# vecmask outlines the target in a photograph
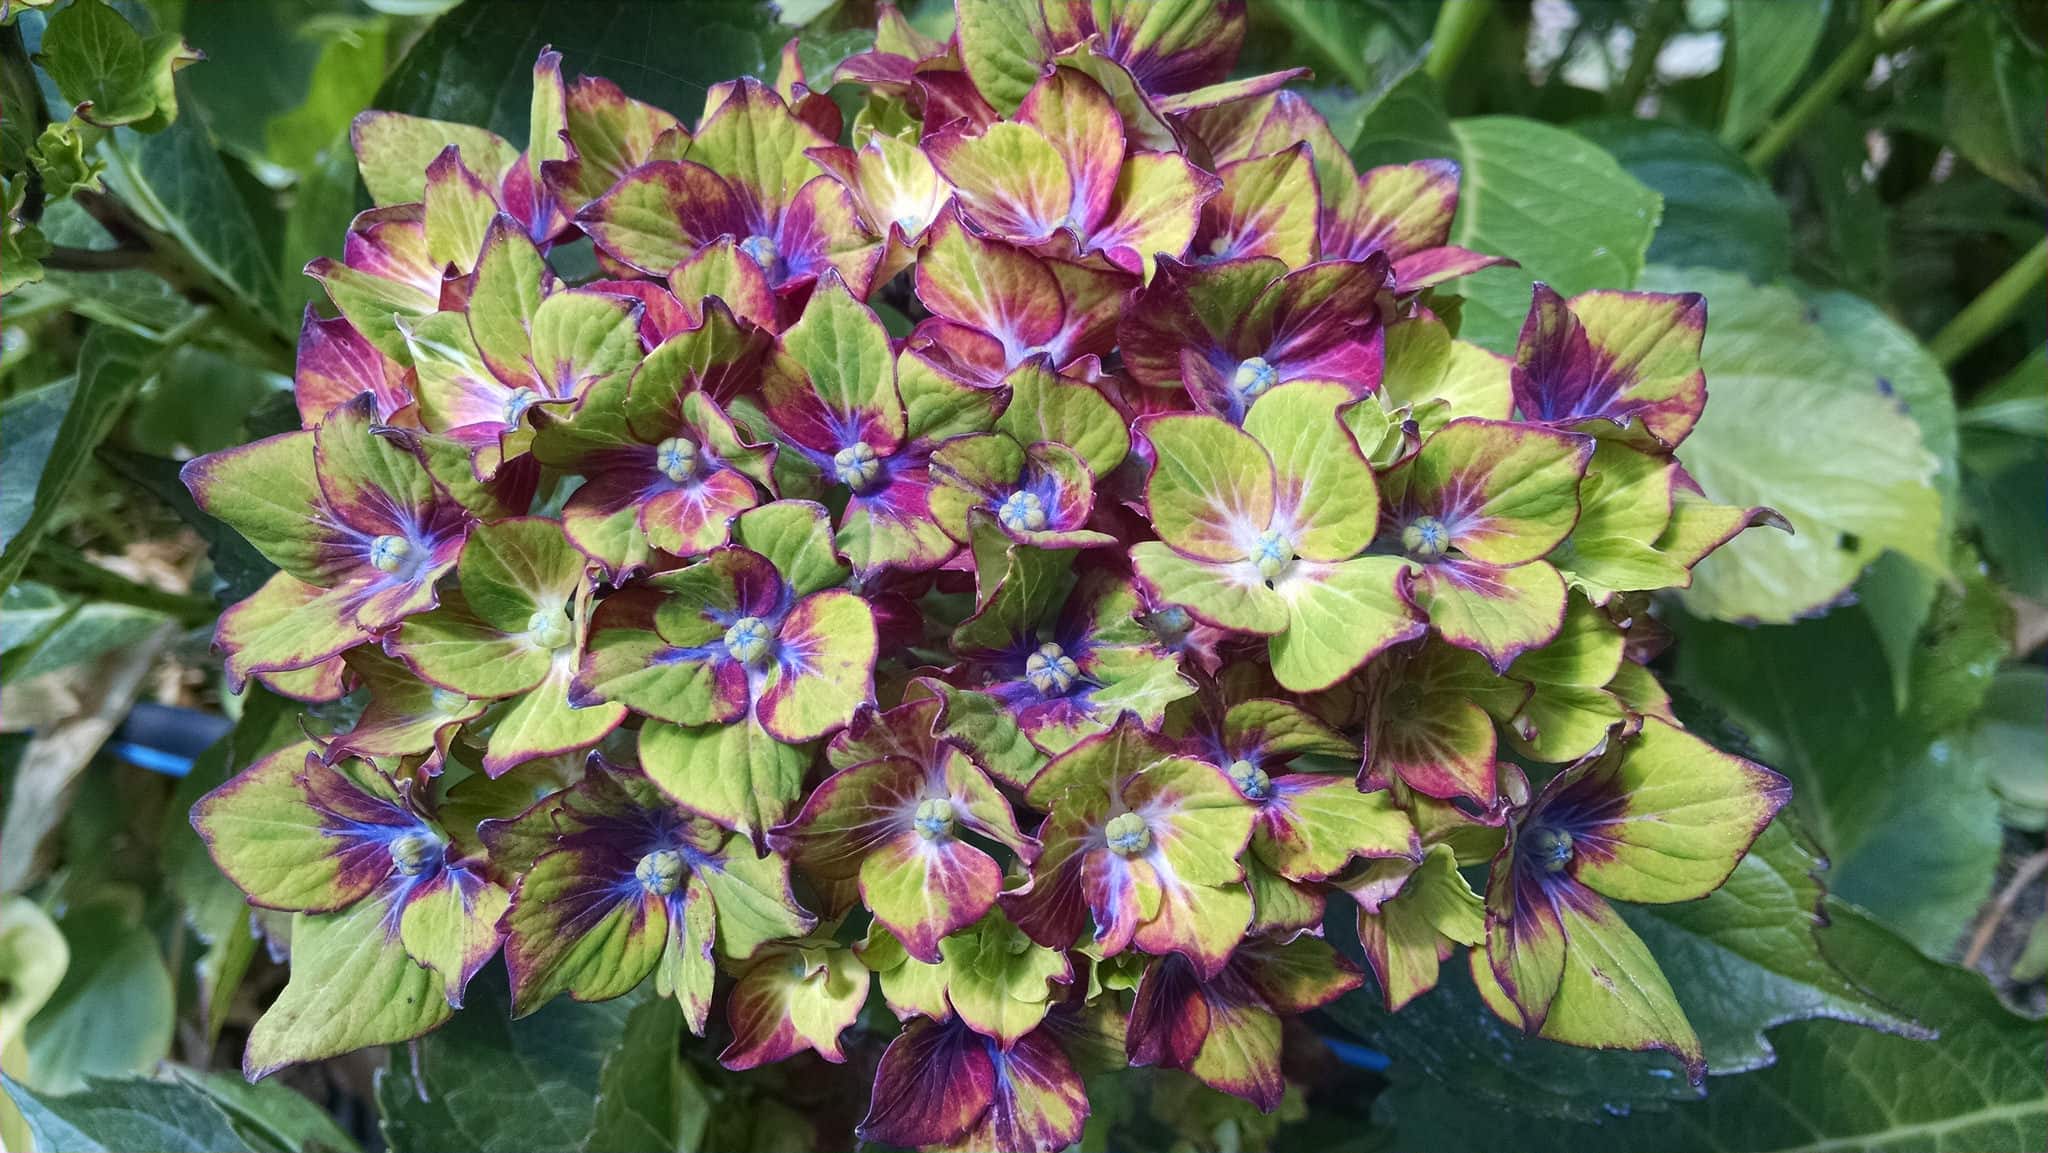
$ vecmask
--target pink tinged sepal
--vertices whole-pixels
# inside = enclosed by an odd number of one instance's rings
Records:
[[[743,1070],[782,1060],[808,1049],[831,1063],[843,1063],[847,1058],[840,1046],[840,1034],[855,1023],[868,994],[871,973],[851,950],[824,942],[773,946],[760,952],[734,985],[727,1001],[727,1016],[734,1038],[718,1059],[728,1069]]]
[[[346,694],[349,688],[346,666],[341,657],[337,656],[304,668],[255,674],[255,679],[268,690],[280,696],[306,703],[317,704],[337,701]]]
[[[368,646],[350,652],[342,658],[358,686],[368,690],[370,701],[349,730],[327,741],[321,754],[330,764],[348,755],[373,760],[423,756],[418,771],[430,777],[439,773],[459,726],[484,714],[489,702],[438,689],[420,680],[408,667]]]
[[[1272,938],[1246,942],[1219,973],[1206,979],[1182,958],[1168,957],[1152,965],[1140,979],[1125,1040],[1130,1064],[1184,1069],[1213,1088],[1245,1098],[1267,1113],[1278,1107],[1286,1085],[1281,1074],[1281,1014],[1297,1014],[1324,1005],[1362,984],[1362,975],[1322,940],[1304,935],[1284,945]]]
[[[1459,166],[1450,160],[1427,160],[1375,168],[1359,176],[1355,184],[1327,191],[1335,203],[1323,216],[1321,251],[1326,259],[1363,259],[1374,253],[1383,253],[1393,265],[1395,290],[1406,295],[1487,267],[1514,263],[1506,258],[1483,255],[1447,244],[1458,201]]]
[[[1203,206],[1201,224],[1192,242],[1190,260],[1201,263],[1252,257],[1272,257],[1292,268],[1312,263],[1318,255],[1317,231],[1320,202],[1312,153],[1304,143],[1284,151],[1222,165],[1217,173],[1222,185],[1216,195]]]
[[[1477,948],[1485,942],[1484,903],[1457,871],[1456,855],[1447,844],[1433,845],[1420,864],[1404,860],[1378,860],[1340,886],[1358,904],[1357,935],[1390,1013],[1437,985],[1441,965],[1453,956],[1458,945]]]
[[[1524,418],[1621,440],[1649,452],[1667,452],[1677,447],[1696,425],[1706,402],[1706,384],[1699,357],[1706,321],[1706,300],[1695,294],[1591,292],[1566,300],[1548,286],[1538,283],[1516,350],[1512,381],[1516,403]]]
[[[881,1058],[870,1110],[855,1132],[865,1141],[915,1148],[965,1148],[1014,1150],[1020,1153],[1055,1153],[1079,1141],[1090,1107],[1080,1075],[1048,1025],[1040,1027],[1006,1048],[957,1021],[917,1020],[892,1042]]]
[[[364,338],[346,318],[320,319],[309,304],[302,323],[294,379],[294,392],[303,427],[314,427],[335,408],[366,392],[374,396],[378,421],[388,423],[413,401],[407,369]]]

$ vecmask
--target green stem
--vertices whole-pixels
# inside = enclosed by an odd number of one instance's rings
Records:
[[[1655,70],[1656,59],[1667,41],[1683,22],[1683,0],[1657,0],[1637,32],[1631,51],[1629,65],[1620,85],[1610,94],[1610,104],[1617,112],[1630,113],[1640,100]]]
[[[47,539],[37,550],[36,563],[56,586],[95,600],[131,606],[168,615],[189,627],[211,622],[219,616],[220,610],[211,599],[197,594],[171,592],[138,582],[102,567],[72,547]]]
[[[2005,325],[2020,306],[2043,284],[2044,268],[2048,268],[2048,239],[2044,239],[2018,260],[1944,326],[1929,342],[1929,350],[1944,367],[1952,365]]]
[[[1424,68],[1429,75],[1440,83],[1448,78],[1492,11],[1494,0],[1444,0],[1434,27]]]
[[[1770,164],[1822,114],[1852,84],[1866,77],[1877,54],[1899,47],[1958,7],[1962,0],[1896,0],[1850,42],[1814,83],[1782,114],[1769,124],[1744,155],[1751,167],[1761,170]]]

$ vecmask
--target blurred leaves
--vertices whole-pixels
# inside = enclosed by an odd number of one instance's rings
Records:
[[[201,58],[174,33],[145,37],[103,0],[76,0],[50,17],[37,60],[81,118],[101,127],[131,125],[143,132],[158,131],[176,118],[178,109],[173,73]]]
[[[30,1061],[22,1079],[43,1092],[65,1094],[87,1090],[86,1077],[117,1077],[148,1072],[169,1053],[175,1017],[174,983],[152,933],[140,921],[140,894],[115,891],[72,907],[56,921],[72,957],[61,984],[30,1022],[24,1035]]]
[[[1648,251],[1648,261],[1660,264],[1719,268],[1737,272],[1760,284],[1773,281],[1787,271],[1792,227],[1786,208],[1766,183],[1758,178],[1737,153],[1702,130],[1668,122],[1615,118],[1576,123],[1574,129],[1605,150],[1632,176],[1664,197],[1662,217]]]
[[[1827,0],[1804,0],[1794,3],[1728,3],[1724,63],[1727,75],[1725,106],[1719,130],[1721,141],[1738,146],[1756,134],[1801,78],[1826,29],[1831,5]]]
[[[110,1153],[144,1149],[170,1153],[250,1153],[250,1147],[232,1127],[227,1116],[200,1091],[187,1084],[136,1080],[93,1080],[80,1092],[68,1095],[38,1093],[9,1078],[1,1083],[23,1114],[38,1149],[70,1153]]]

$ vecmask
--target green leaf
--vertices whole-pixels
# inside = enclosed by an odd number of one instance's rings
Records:
[[[645,1150],[704,1149],[703,1137],[713,1111],[714,1100],[694,1070],[679,1058],[678,1044],[684,1024],[682,1008],[672,996],[644,999],[628,1011],[620,1040],[605,1058],[598,1078],[595,1115],[591,1129],[581,1148],[589,1153],[638,1153]]]
[[[510,998],[502,967],[493,963],[468,986],[465,1010],[449,1026],[420,1041],[417,1061],[395,1049],[390,1064],[377,1078],[376,1094],[384,1138],[394,1153],[427,1153],[453,1149],[539,1153],[579,1151],[600,1109],[597,1099],[605,1064],[623,1042],[633,998],[590,1004],[558,999],[516,1022],[509,1018]]]
[[[1745,142],[1763,127],[1780,101],[1793,90],[1814,53],[1827,26],[1830,6],[1826,0],[1812,0],[1800,4],[1732,4],[1727,8],[1726,53],[1727,92],[1720,128],[1721,139],[1732,146]]]
[[[71,406],[76,387],[76,378],[70,378],[10,397],[0,408],[0,548],[6,548],[29,522],[34,511],[39,480],[49,460],[62,423]]]
[[[206,1094],[227,1116],[232,1127],[254,1147],[279,1149],[287,1153],[316,1153],[321,1150],[358,1153],[360,1146],[335,1120],[328,1110],[275,1079],[252,1084],[236,1074],[213,1071],[202,1072],[179,1066],[174,1069],[181,1082]]]
[[[1661,213],[1661,197],[1624,170],[1612,156],[1573,132],[1518,117],[1496,116],[1456,120],[1451,126],[1463,167],[1459,207],[1451,239],[1465,248],[1513,257],[1522,267],[1489,269],[1455,282],[1453,290],[1466,295],[1460,336],[1498,352],[1511,352],[1529,307],[1531,282],[1540,279],[1566,297],[1597,288],[1630,288],[1641,271]]]
[[[66,100],[77,106],[79,118],[103,127],[137,123],[144,131],[160,130],[177,116],[177,100],[171,74],[199,58],[174,33],[145,38],[104,0],[76,0],[48,20],[37,59]]]
[[[2015,18],[1990,6],[1975,6],[1949,43],[1944,80],[1943,126],[1949,141],[1966,160],[1985,174],[2038,202],[2044,199],[2043,171],[2048,165],[2048,149],[2039,130],[2042,106],[2048,102],[2048,83],[2040,58],[2006,25]]]
[[[1711,316],[1701,357],[1713,398],[1682,452],[1684,464],[1712,500],[1734,505],[1769,505],[1786,515],[1795,534],[1755,531],[1744,534],[1698,565],[1684,599],[1690,612],[1731,620],[1789,621],[1836,600],[1876,555],[1888,547],[1936,573],[1945,572],[1937,459],[1924,448],[1914,421],[1883,393],[1881,382],[1823,330],[1805,320],[1805,305],[1786,288],[1755,286],[1734,273],[1653,266],[1640,287],[1662,291],[1697,290],[1707,294]]]
[[[82,1092],[66,1096],[42,1095],[9,1078],[0,1078],[0,1083],[21,1110],[38,1149],[68,1153],[97,1153],[146,1149],[174,1153],[249,1153],[250,1148],[231,1126],[228,1117],[203,1094],[187,1084],[132,1080],[92,1080]]]
[[[1759,759],[1793,779],[1794,805],[1832,864],[1832,891],[1871,910],[1931,954],[1946,954],[1989,890],[2000,847],[1997,804],[1982,764],[1962,754],[1954,742],[1930,739],[1900,718],[1877,634],[1863,613],[1840,612],[1787,627],[1749,628],[1677,618],[1679,683],[1724,711],[1753,738]]]
[[[1361,172],[1376,166],[1458,155],[1459,145],[1437,84],[1422,67],[1419,60],[1394,76],[1371,98],[1364,111],[1359,132],[1349,152]],[[1324,189],[1323,196],[1333,196],[1332,190]]]
[[[119,128],[101,145],[101,155],[108,165],[104,178],[109,189],[151,225],[169,234],[193,262],[272,325],[280,337],[289,340],[296,332],[286,332],[285,317],[276,257],[265,246],[263,234],[221,156],[214,147],[203,115],[193,112],[160,133],[145,135]]]
[[[27,515],[5,539],[5,552],[0,554],[0,592],[12,585],[22,572],[61,502],[83,474],[95,448],[105,439],[125,407],[160,360],[160,351],[147,341],[124,332],[98,327],[91,330],[78,354],[78,377],[72,400],[54,434],[44,443],[41,423],[50,415],[50,405],[40,405],[31,413],[38,418],[26,427],[10,422],[0,438],[0,477],[11,488],[32,483],[35,496]],[[39,452],[44,458],[43,466],[31,474],[30,467]],[[16,511],[10,508],[0,527],[11,527]]]
[[[678,20],[662,0],[590,0],[572,5],[532,6],[496,0],[467,3],[434,24],[392,69],[373,107],[484,126],[519,144],[529,132],[532,62],[546,45],[562,53],[562,75],[604,75],[630,95],[693,120],[708,85],[739,75],[773,76],[775,55],[788,32],[775,26],[770,6],[749,0],[707,0],[692,5],[688,20]]]
[[[1956,481],[1956,456],[1958,449],[1958,414],[1949,375],[1922,343],[1870,299],[1850,291],[1836,290],[1804,294],[1809,316],[1829,340],[1834,351],[1844,361],[1877,382],[1878,391],[1900,405],[1920,429],[1922,444],[1936,459],[1940,467],[1935,481],[1945,505],[1953,500]]]
[[[2002,818],[2007,825],[2037,832],[2048,827],[2048,782],[2040,770],[2048,761],[2048,672],[2033,666],[2019,666],[1999,672],[1971,729],[1957,740],[1961,755],[1986,767],[2000,803]]]
[[[33,1018],[57,990],[70,961],[67,940],[42,908],[26,897],[10,896],[0,903],[0,1053],[11,1048],[27,1021]]]
[[[28,1075],[37,1088],[47,1092],[70,1093],[87,1089],[85,1078],[119,1076],[148,1072],[169,1053],[176,1005],[172,979],[153,935],[120,900],[97,900],[72,907],[58,922],[72,958],[63,980],[23,1033],[29,1056]]]
[[[1820,871],[1827,868],[1780,819],[1765,832],[1725,884],[1701,901],[1624,908],[1624,917],[1650,947],[1701,1038],[1709,1070],[1716,1075],[1737,1073],[1768,1066],[1776,1057],[1763,1031],[1789,1021],[1816,1018],[1854,1022],[1891,1033],[1927,1039],[1927,1032],[1897,1015],[1849,980],[1822,955],[1814,931],[1822,922]]]
[[[1647,253],[1651,263],[1727,268],[1759,282],[1773,281],[1786,271],[1792,243],[1790,217],[1784,204],[1735,151],[1705,131],[1672,122],[1614,118],[1574,124],[1574,129],[1609,152],[1625,170],[1664,198],[1664,212]],[[1815,9],[1813,4],[1765,5],[1753,7]]]
[[[1484,1148],[1512,1126],[1518,1148],[1537,1153],[1618,1153],[1653,1148],[1665,1153],[1742,1150],[1748,1153],[1912,1153],[1925,1150],[2038,1149],[2048,1146],[2048,1102],[2042,1070],[2048,1063],[2048,1037],[2039,1023],[2008,1012],[1981,975],[1931,961],[1845,903],[1831,899],[1823,910],[1830,924],[1819,932],[1822,952],[1852,981],[1940,1034],[1933,1042],[1880,1034],[1846,1022],[1823,1020],[1795,1023],[1772,1034],[1780,1060],[1770,1069],[1717,1081],[1703,1102],[1633,1115],[1589,1119],[1599,1124],[1542,1123],[1479,1106],[1438,1086],[1405,1081],[1382,1101],[1396,1128],[1395,1149]]]

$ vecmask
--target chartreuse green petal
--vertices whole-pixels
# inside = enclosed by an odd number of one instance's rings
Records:
[[[429,165],[449,146],[458,147],[463,164],[487,182],[496,183],[519,158],[519,150],[494,133],[480,127],[382,111],[368,111],[358,115],[352,125],[351,139],[364,185],[378,206],[420,202],[427,186]]]
[[[1222,772],[1203,762],[1176,756],[1147,768],[1122,789],[1124,803],[1144,820],[1157,863],[1149,856],[1131,858],[1136,891],[1141,907],[1157,906],[1137,928],[1132,943],[1155,956],[1177,951],[1191,959],[1204,974],[1218,973],[1251,920],[1251,900],[1237,859],[1249,839],[1255,813]]]
[[[415,962],[400,942],[390,899],[381,895],[359,901],[339,913],[297,914],[292,919],[292,965],[287,985],[251,1030],[243,1053],[244,1074],[258,1079],[290,1064],[321,1060],[371,1046],[404,1042],[436,1028],[453,1014],[442,975]]]
[[[1255,566],[1242,560],[1232,563],[1206,561],[1187,557],[1162,541],[1144,541],[1131,546],[1130,553],[1135,571],[1158,602],[1182,607],[1203,623],[1240,632],[1267,635],[1278,634],[1288,627],[1290,616],[1288,604],[1274,589],[1268,587]]]
[[[315,431],[305,430],[284,433],[200,458],[181,469],[181,478],[204,511],[225,522],[279,568],[304,581],[327,587],[332,584],[337,568],[323,547],[335,539],[339,530],[325,514],[324,501],[315,467]]]
[[[641,730],[640,753],[643,769],[662,791],[685,808],[763,843],[767,829],[783,820],[800,795],[809,755],[804,748],[783,743],[770,736],[756,720],[744,719],[735,723],[688,727],[651,722]]]
[[[532,358],[535,320],[553,275],[527,233],[509,217],[501,216],[492,222],[476,265],[467,312],[470,331],[481,356],[499,380],[511,385],[527,381],[539,366],[552,367],[552,362]]]
[[[727,1014],[735,1037],[718,1059],[729,1069],[742,1070],[785,1059],[809,1048],[828,1062],[844,1063],[838,1036],[855,1022],[867,997],[871,973],[850,949],[822,942],[765,948],[740,976],[728,998]]]
[[[1010,374],[1003,383],[1011,391],[1010,401],[995,423],[995,428],[1026,446],[1043,441],[1065,445],[1086,464],[1093,477],[1105,478],[1124,460],[1129,448],[1128,424],[1098,389],[1087,384],[1062,378],[1050,370],[1043,359],[1034,358]]]
[[[1371,468],[1337,414],[1352,398],[1346,386],[1328,382],[1301,381],[1278,386],[1259,398],[1245,417],[1243,429],[1270,453],[1276,479],[1275,529],[1282,529],[1293,552],[1309,561],[1344,561],[1360,552],[1375,534],[1379,517],[1379,500]]]
[[[1271,458],[1261,444],[1249,434],[1215,417],[1177,414],[1143,420],[1139,427],[1154,448],[1155,463],[1146,488],[1147,511],[1161,540],[1187,556],[1211,562],[1243,562],[1252,543],[1273,523],[1279,488]]]
[[[835,548],[830,514],[822,505],[808,501],[781,500],[750,510],[739,518],[735,532],[737,543],[766,557],[798,598],[844,584],[851,571],[841,560]]]
[[[1407,569],[1400,558],[1373,556],[1330,564],[1296,561],[1274,586],[1289,615],[1286,629],[1268,640],[1273,673],[1282,686],[1296,692],[1315,692],[1332,686],[1386,648],[1421,635],[1426,626],[1400,593]]]
[[[1410,599],[1427,616],[1430,627],[1451,644],[1482,654],[1497,670],[1505,670],[1519,654],[1549,642],[1561,626],[1566,600],[1565,584],[1555,568],[1541,560],[1506,568],[1452,559],[1418,566],[1412,577]]]
[[[1560,952],[1556,987],[1536,1035],[1551,1040],[1589,1049],[1667,1050],[1686,1064],[1693,1082],[1703,1081],[1705,1070],[1701,1043],[1657,962],[1644,943],[1611,906],[1595,897],[1589,904],[1560,908],[1561,937],[1568,937],[1571,947]],[[1525,1018],[1475,948],[1471,964],[1474,980],[1489,1007],[1511,1024],[1526,1028]]]
[[[472,976],[500,948],[499,922],[511,903],[509,891],[471,871],[443,868],[427,883],[415,886],[408,894],[399,921],[399,936],[404,949],[415,961],[435,972],[447,986],[453,1003],[460,1008],[460,992]]]
[[[1387,790],[1361,793],[1352,777],[1296,773],[1272,778],[1253,790],[1266,796],[1248,796],[1260,811],[1251,844],[1253,852],[1279,875],[1297,881],[1321,880],[1339,873],[1355,858],[1412,857],[1421,850],[1412,824]]]
[[[855,947],[863,964],[880,977],[883,996],[891,1011],[900,1020],[907,1021],[918,1015],[942,1021],[951,1011],[946,992],[947,977],[950,971],[944,960],[928,963],[913,958],[897,939],[878,923],[871,923],[865,939]]]
[[[1455,852],[1446,844],[1432,845],[1419,865],[1403,859],[1374,860],[1359,877],[1343,886],[1359,904],[1357,927],[1359,941],[1379,983],[1386,1007],[1393,1012],[1437,984],[1441,964],[1449,959],[1457,945],[1480,946],[1485,940],[1484,905],[1458,872]]]
[[[1008,1046],[1036,1028],[1051,1007],[1054,985],[1071,982],[1072,966],[1063,953],[1033,943],[997,908],[976,925],[941,941],[948,1003],[969,1027]]]
[[[1469,418],[1453,421],[1428,440],[1403,477],[1408,502],[1439,519],[1449,533],[1448,545],[1471,558],[1492,565],[1518,565],[1544,556],[1569,533],[1578,516],[1578,486],[1595,446],[1591,439],[1529,425]]]
[[[350,584],[331,590],[304,583],[285,571],[274,572],[257,592],[226,610],[218,623],[214,644],[227,655],[225,671],[230,685],[239,689],[252,674],[312,667],[369,639],[370,635],[352,618],[358,587]]]
[[[1428,797],[1467,796],[1480,805],[1491,805],[1495,794],[1496,715],[1504,721],[1519,711],[1530,689],[1498,677],[1472,653],[1433,641],[1412,652],[1391,655],[1368,671],[1373,685],[1368,714],[1364,770],[1359,778],[1366,787],[1381,788],[1397,780]]]
[[[1205,206],[1203,232],[1209,234],[1208,252],[1195,254],[1231,258],[1261,256],[1277,258],[1293,269],[1313,262],[1317,255],[1320,198],[1317,191],[1312,150],[1303,144],[1282,151],[1226,164],[1217,171],[1222,187]]]
[[[828,275],[816,286],[800,318],[783,333],[760,386],[764,406],[777,425],[795,439],[810,446],[844,448],[838,433],[847,428],[859,430],[857,438],[881,454],[895,449],[907,427],[887,331],[873,311],[854,297],[838,276]]]
[[[693,1034],[703,1036],[715,988],[716,970],[713,951],[717,936],[717,913],[704,875],[693,871],[686,885],[681,917],[669,917],[667,941],[655,971],[657,994],[675,997]]]
[[[606,1000],[632,991],[656,965],[668,943],[669,921],[667,901],[641,894],[622,899],[605,890],[618,886],[621,879],[595,875],[589,854],[571,849],[543,853],[523,875],[505,924],[508,935],[507,958],[514,975],[513,1015],[522,1017],[563,992],[583,1001]],[[563,922],[576,914],[574,930]]]
[[[1660,550],[1658,542],[1673,519],[1674,483],[1679,465],[1669,456],[1652,456],[1612,440],[1600,442],[1580,487],[1581,514],[1571,534],[1549,558],[1572,586],[1581,589],[1598,604],[1603,604],[1617,592],[1682,587],[1690,583],[1689,559]]]
[[[346,868],[335,839],[327,833],[298,778],[307,771],[311,744],[301,741],[267,755],[194,804],[190,819],[222,872],[259,907],[323,913],[342,908],[365,896],[383,877],[382,871]]]
[[[1662,903],[1699,898],[1719,887],[1791,793],[1784,777],[1752,762],[1722,752],[1663,720],[1644,718],[1642,731],[1603,757],[1577,786],[1618,801],[1597,825],[1598,849],[1574,854],[1573,873],[1584,885],[1616,899],[1640,903]]]
[[[1433,423],[1421,429],[1425,436],[1433,434],[1444,421],[1457,417],[1477,417],[1492,420],[1508,420],[1513,406],[1509,360],[1476,345],[1452,338],[1446,325],[1432,314],[1422,313],[1385,328],[1384,364],[1378,396],[1389,411],[1412,407],[1419,415],[1432,400],[1445,401]]]
[[[1247,931],[1251,934],[1273,933],[1282,935],[1322,924],[1325,906],[1323,897],[1314,885],[1289,881],[1264,864],[1254,851],[1243,859],[1247,886],[1253,898],[1254,918]]]
[[[440,153],[426,169],[426,180],[422,196],[424,237],[429,259],[438,268],[452,267],[464,274],[472,272],[482,251],[489,227],[500,210],[492,190],[463,160],[458,146],[451,145]]]
[[[816,128],[794,115],[773,90],[749,78],[718,88],[710,95],[724,92],[726,98],[708,110],[688,154],[691,160],[709,167],[750,194],[760,210],[771,210],[789,204],[801,186],[824,171],[806,155],[808,149],[831,145]]]

